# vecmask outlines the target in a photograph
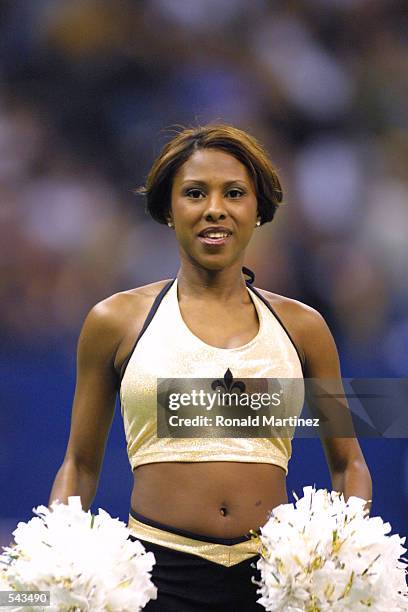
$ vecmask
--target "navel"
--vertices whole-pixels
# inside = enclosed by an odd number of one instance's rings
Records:
[[[220,509],[220,513],[222,516],[226,516],[227,514],[227,508],[223,506],[221,506]]]

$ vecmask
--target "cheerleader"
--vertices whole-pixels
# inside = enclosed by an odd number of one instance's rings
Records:
[[[180,251],[180,267],[176,277],[118,293],[96,305],[86,318],[79,340],[77,378],[70,436],[64,460],[56,476],[50,501],[80,494],[85,510],[95,497],[105,446],[113,415],[116,395],[120,395],[129,460],[135,478],[130,500],[129,530],[156,558],[152,579],[158,588],[158,599],[148,603],[145,610],[168,612],[249,612],[263,609],[258,603],[253,577],[258,578],[255,566],[259,551],[249,532],[259,530],[274,507],[288,501],[285,483],[291,451],[291,436],[249,437],[157,437],[157,379],[193,378],[221,380],[242,379],[301,379],[305,377],[341,380],[338,356],[330,331],[319,312],[297,301],[253,287],[251,274],[243,267],[246,249],[256,228],[272,220],[283,196],[278,175],[263,147],[249,134],[228,125],[210,125],[181,131],[163,149],[152,167],[143,190],[151,217],[174,233]],[[334,490],[371,500],[371,478],[356,438],[326,437],[323,441]],[[300,414],[303,398],[295,393],[291,399],[290,413]]]

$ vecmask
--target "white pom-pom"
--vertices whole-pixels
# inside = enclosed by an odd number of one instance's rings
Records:
[[[286,612],[324,612],[329,610],[336,612],[356,611],[396,612],[408,609],[408,594],[405,577],[407,563],[400,558],[407,551],[403,546],[405,539],[397,535],[389,536],[391,527],[379,517],[368,518],[366,508],[366,501],[352,496],[346,503],[342,494],[306,487],[302,490],[304,495],[293,504],[283,504],[274,509],[270,518],[262,528],[260,538],[263,545],[262,558],[257,562],[261,573],[260,593],[261,597],[258,601],[267,611]]]
[[[69,497],[68,504],[52,503],[51,510],[42,505],[33,510],[36,516],[27,523],[20,522],[14,532],[15,546],[5,548],[0,560],[2,588],[6,590],[28,590],[51,591],[51,606],[43,609],[49,612],[75,609],[79,612],[83,610],[121,612],[141,610],[149,600],[157,598],[157,590],[151,581],[151,571],[155,562],[153,553],[147,553],[139,541],[131,541],[125,523],[113,518],[101,508],[96,516],[83,511],[79,497]],[[32,611],[38,612],[41,608],[33,606]],[[32,608],[24,607],[25,612]]]

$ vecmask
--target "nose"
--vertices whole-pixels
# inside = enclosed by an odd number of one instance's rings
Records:
[[[227,214],[223,200],[222,196],[217,194],[212,194],[207,200],[207,205],[204,212],[204,217],[206,221],[217,221],[226,219]]]

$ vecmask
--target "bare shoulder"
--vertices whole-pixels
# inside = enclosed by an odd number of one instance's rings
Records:
[[[143,297],[149,299],[153,297],[153,300],[163,288],[163,287],[173,279],[165,279],[151,283],[119,293],[114,295],[121,295]]]
[[[96,324],[106,327],[114,326],[119,323],[130,314],[133,316],[140,311],[142,315],[147,303],[152,303],[163,287],[168,283],[170,279],[152,283],[136,288],[116,293],[101,301],[94,306],[90,311],[88,317],[92,318]]]
[[[111,353],[116,351],[129,332],[134,334],[143,323],[157,295],[170,279],[167,279],[132,289],[116,293],[99,302],[91,308],[85,320],[81,333],[80,341],[91,340]]]
[[[266,299],[273,309],[290,335],[302,359],[303,364],[307,363],[308,358],[315,347],[319,346],[328,345],[334,347],[334,342],[330,331],[323,317],[317,310],[310,306],[297,300],[261,289],[257,289],[265,299]]]
[[[279,316],[283,316],[289,319],[292,325],[307,326],[311,326],[315,327],[323,324],[324,320],[321,314],[314,308],[302,302],[285,296],[270,292],[263,289],[257,289],[261,294],[270,304]]]

